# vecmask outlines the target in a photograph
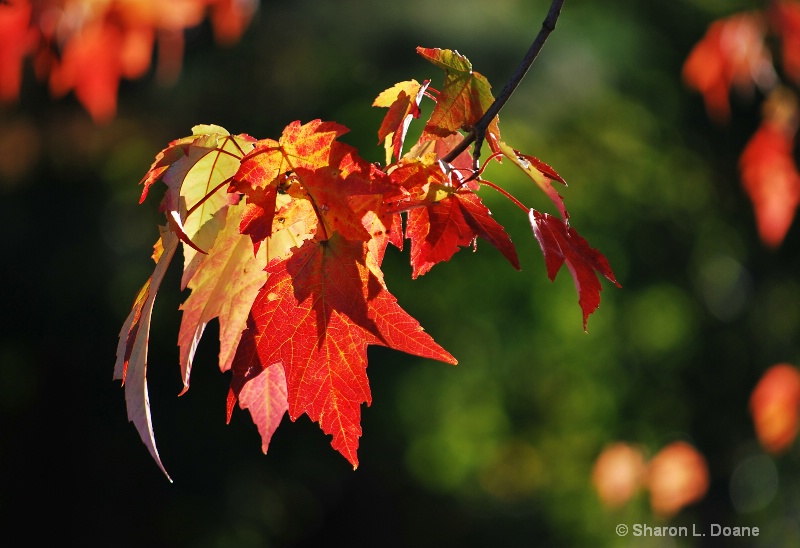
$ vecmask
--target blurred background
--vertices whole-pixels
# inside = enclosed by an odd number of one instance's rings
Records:
[[[764,3],[731,0],[613,1],[569,0],[539,58],[500,116],[503,140],[551,165],[570,185],[561,191],[575,228],[608,258],[622,289],[603,280],[602,303],[584,331],[573,283],[565,268],[551,284],[525,214],[487,187],[479,194],[516,243],[523,271],[517,272],[485,241],[412,282],[408,251],[389,250],[383,266],[389,289],[434,338],[460,360],[457,368],[372,346],[368,355],[373,404],[364,409],[357,471],[329,446],[329,438],[304,416],[293,423],[285,417],[265,456],[250,416],[238,409],[225,425],[225,401],[230,377],[217,369],[217,324],[207,328],[193,370],[191,389],[182,397],[178,365],[179,269],[170,269],[156,302],[150,339],[149,390],[156,439],[172,485],[157,468],[126,416],[123,388],[112,378],[117,336],[136,294],[152,271],[160,188],[139,206],[140,181],[159,150],[200,123],[219,124],[231,132],[275,139],[292,120],[328,119],[352,129],[343,139],[372,161],[384,161],[376,134],[385,110],[370,106],[377,93],[404,79],[430,80],[439,88],[443,74],[415,53],[416,46],[457,49],[500,91],[535,37],[551,3],[544,0],[445,1],[263,0],[240,39],[225,47],[216,42],[208,20],[186,31],[182,67],[172,80],[159,77],[155,62],[143,77],[120,84],[116,116],[97,124],[71,93],[54,99],[26,63],[19,99],[0,108],[0,221],[3,292],[0,337],[0,524],[4,537],[66,539],[81,546],[304,547],[329,546],[509,547],[524,546],[795,546],[800,544],[800,464],[795,444],[777,455],[765,450],[757,438],[749,406],[750,394],[765,371],[775,363],[800,363],[800,233],[794,225],[776,250],[762,244],[737,169],[738,156],[759,122],[758,96],[732,99],[733,117],[725,127],[709,121],[701,97],[681,81],[681,65],[714,19]],[[663,448],[678,443],[696,469],[695,495],[664,509],[637,480]],[[619,537],[616,525],[711,527],[760,527],[758,538]],[[533,207],[550,212],[548,200],[510,165],[492,166],[484,175]],[[623,448],[617,487],[605,492],[595,463],[607,447]],[[689,472],[679,465],[674,487]]]

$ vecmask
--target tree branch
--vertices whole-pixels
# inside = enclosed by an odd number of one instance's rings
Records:
[[[474,164],[476,169],[480,155],[480,150],[488,127],[491,122],[504,106],[516,89],[541,50],[546,40],[555,28],[564,0],[553,0],[548,13],[537,36],[525,56],[508,82],[499,95],[481,118],[459,144],[450,151],[442,160],[447,163],[451,162],[475,141],[475,146],[473,153]]]

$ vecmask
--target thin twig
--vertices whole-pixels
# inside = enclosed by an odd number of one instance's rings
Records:
[[[499,95],[481,118],[459,144],[450,151],[442,160],[447,163],[451,162],[474,142],[476,143],[472,153],[476,170],[480,154],[480,150],[488,127],[491,122],[504,106],[520,83],[538,55],[548,37],[555,28],[564,0],[553,0],[548,13],[537,36],[513,75]]]

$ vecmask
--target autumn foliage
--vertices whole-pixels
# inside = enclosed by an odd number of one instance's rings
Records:
[[[587,317],[600,305],[600,275],[617,284],[607,260],[570,226],[567,210],[553,183],[566,184],[551,167],[503,142],[496,116],[486,127],[489,161],[509,160],[552,200],[557,216],[531,209],[484,176],[477,164],[480,149],[466,150],[450,161],[444,160],[494,102],[489,82],[457,51],[419,47],[416,52],[446,73],[441,89],[432,89],[430,82],[404,81],[379,94],[373,105],[387,110],[377,135],[385,150],[385,167],[362,159],[355,148],[339,140],[348,130],[338,123],[318,120],[291,122],[277,139],[257,139],[246,134],[233,135],[217,125],[194,126],[192,135],[171,142],[158,155],[143,180],[142,202],[160,182],[166,190],[160,206],[167,219],[154,249],[155,271],[138,295],[120,333],[114,377],[124,382],[128,414],[159,466],[163,467],[155,444],[147,391],[147,348],[153,303],[168,266],[180,246],[183,256],[182,287],[192,291],[184,303],[178,343],[184,391],[188,389],[195,352],[208,321],[218,319],[220,336],[219,369],[232,372],[227,408],[229,421],[236,406],[248,410],[261,435],[263,452],[286,412],[293,421],[305,413],[332,437],[332,445],[356,468],[362,403],[372,403],[367,374],[367,346],[378,345],[455,365],[456,359],[433,340],[390,294],[380,266],[389,245],[401,250],[409,239],[412,277],[420,277],[464,247],[476,247],[478,238],[489,243],[517,270],[521,267],[511,238],[478,196],[486,187],[499,191],[525,212],[544,255],[547,275],[552,280],[565,264],[574,279],[585,329]],[[409,124],[420,117],[422,100],[433,100],[434,106],[417,142],[405,142]]]
[[[218,44],[230,44],[238,40],[257,7],[257,2],[230,0],[184,0],[164,2],[156,0],[8,0],[0,3],[0,102],[7,103],[17,101],[20,91],[25,60],[30,58],[37,78],[46,84],[54,98],[72,92],[97,123],[106,123],[116,114],[118,86],[121,80],[141,78],[149,69],[154,52],[158,59],[157,74],[162,81],[172,81],[180,71],[184,46],[184,30],[198,25],[209,17]]]
[[[616,442],[605,447],[595,461],[592,473],[592,482],[600,500],[607,508],[614,509],[624,506],[640,491],[648,491],[651,510],[661,518],[670,518],[686,507],[702,499],[709,488],[709,473],[705,458],[695,447],[684,441],[675,441],[664,446],[648,461],[643,448],[624,442]]]
[[[782,243],[793,221],[800,198],[800,177],[794,156],[798,126],[798,88],[800,80],[800,3],[795,0],[770,1],[768,9],[737,13],[713,22],[704,36],[690,52],[683,66],[683,76],[686,83],[702,94],[709,117],[719,123],[728,123],[731,117],[730,95],[733,91],[740,96],[754,97],[756,90],[766,98],[762,105],[762,122],[740,155],[739,166],[743,186],[753,205],[759,236],[768,247],[775,248]]]

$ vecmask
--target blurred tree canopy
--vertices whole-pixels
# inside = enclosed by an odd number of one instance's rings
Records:
[[[152,68],[143,78],[122,82],[114,120],[97,126],[71,95],[53,100],[27,66],[19,101],[0,110],[0,215],[5,296],[0,351],[0,518],[9,537],[16,528],[31,540],[53,534],[89,546],[585,546],[702,546],[788,546],[800,544],[798,448],[774,457],[759,447],[748,407],[749,396],[764,370],[778,362],[800,363],[800,234],[794,226],[779,249],[769,250],[759,241],[750,204],[740,185],[736,158],[759,121],[759,111],[747,97],[733,100],[733,121],[723,128],[708,120],[700,97],[680,80],[682,62],[713,19],[762,4],[740,0],[648,2],[570,0],[536,63],[499,117],[503,133],[558,171],[570,185],[562,191],[577,229],[607,257],[623,289],[604,283],[601,305],[583,333],[574,285],[564,272],[551,284],[525,216],[489,188],[480,195],[517,244],[523,272],[510,268],[495,249],[482,243],[412,282],[407,251],[386,254],[386,282],[403,307],[461,362],[455,368],[379,348],[370,348],[371,407],[364,408],[359,470],[354,471],[306,417],[279,429],[265,457],[250,418],[240,411],[225,425],[225,400],[229,379],[217,369],[214,324],[198,350],[191,390],[181,398],[176,341],[182,295],[163,290],[155,307],[149,364],[150,398],[161,455],[176,484],[166,482],[126,418],[123,391],[111,380],[118,330],[140,285],[149,277],[151,246],[158,236],[158,196],[139,206],[139,181],[160,149],[201,122],[218,124],[233,132],[275,138],[291,120],[327,119],[352,129],[344,138],[372,162],[384,159],[376,134],[384,111],[369,106],[377,94],[400,80],[442,77],[414,52],[416,46],[457,49],[500,91],[539,29],[550,2],[542,0],[372,2],[364,0],[274,2],[263,0],[240,41],[224,48],[216,44],[208,21],[186,31],[183,66],[173,84],[159,83]],[[667,518],[654,513],[645,490],[617,509],[605,507],[592,483],[593,464],[604,448],[618,441],[634,444],[649,458],[673,441],[687,441],[703,455],[709,472],[709,488],[701,499]],[[614,527],[632,524],[760,527],[759,538],[620,538]],[[549,206],[511,166],[491,166],[485,175],[546,212]],[[163,287],[178,287],[179,272],[172,269]]]

